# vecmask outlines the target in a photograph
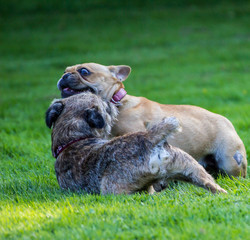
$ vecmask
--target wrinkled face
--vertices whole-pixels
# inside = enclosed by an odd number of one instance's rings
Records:
[[[121,66],[106,66],[94,63],[83,63],[85,64],[80,64],[69,67],[67,67],[63,75],[56,85],[61,92],[61,96],[64,98],[87,91],[97,94],[101,96],[107,100],[111,99],[115,92],[124,87],[122,82],[126,79],[129,74],[131,70],[129,66],[119,65]]]
[[[53,124],[53,131],[52,138],[58,138],[64,141],[70,139],[70,140],[81,137],[81,138],[92,137],[107,137],[111,131],[111,127],[117,115],[117,111],[116,107],[111,104],[105,102],[99,97],[89,92],[85,92],[65,99],[59,100],[55,100],[51,105],[47,111],[46,116],[46,122],[48,127],[51,127]]]

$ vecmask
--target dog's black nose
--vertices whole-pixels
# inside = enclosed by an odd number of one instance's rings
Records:
[[[66,87],[68,87],[68,78],[70,77],[71,73],[67,73],[63,75],[61,79],[60,78],[57,84],[58,89],[61,90]]]
[[[65,80],[72,74],[70,73],[66,73],[68,74],[64,74],[62,78],[64,80]]]

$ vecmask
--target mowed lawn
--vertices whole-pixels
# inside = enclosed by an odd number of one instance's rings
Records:
[[[197,105],[225,116],[232,121],[250,157],[250,3],[246,1],[219,3],[213,0],[211,5],[204,1],[195,1],[191,4],[185,4],[180,0],[175,3],[160,1],[103,1],[97,0],[80,2],[53,0],[44,5],[39,1],[13,1],[0,1],[0,204],[0,239],[217,239],[250,239],[249,196],[250,179],[221,177],[216,181],[228,191],[228,195],[213,195],[205,190],[186,183],[172,183],[165,191],[151,196],[145,193],[126,196],[102,196],[77,194],[60,190],[54,172],[54,159],[51,153],[50,130],[45,126],[44,115],[52,99],[61,97],[55,85],[67,66],[84,62],[95,62],[107,65],[124,64],[132,66],[132,73],[125,83],[126,90],[130,95],[143,96],[160,103]]]

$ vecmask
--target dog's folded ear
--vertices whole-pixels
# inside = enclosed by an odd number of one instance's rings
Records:
[[[88,109],[84,111],[84,115],[83,115],[85,120],[89,125],[92,128],[98,128],[100,129],[104,127],[105,123],[105,121],[99,112],[94,108],[90,108],[92,109]]]
[[[117,78],[118,80],[123,81],[128,77],[131,71],[131,68],[129,66],[123,65],[120,65],[116,66],[110,66],[108,67],[113,76]]]
[[[52,126],[52,125],[57,119],[61,113],[63,109],[64,106],[62,102],[60,101],[54,101],[51,105],[46,112],[45,117],[46,124],[50,129]]]

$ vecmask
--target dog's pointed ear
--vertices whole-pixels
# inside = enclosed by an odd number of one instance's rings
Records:
[[[131,67],[130,67],[126,65],[119,65],[117,66],[110,66],[108,67],[112,75],[116,78],[122,82],[122,81],[126,80],[129,75],[131,71]]]
[[[46,112],[45,117],[46,124],[50,129],[52,126],[52,125],[57,119],[61,113],[64,107],[63,103],[61,102],[63,101],[59,101],[57,100],[53,102]]]
[[[102,116],[98,111],[97,109],[93,108],[89,109],[88,109],[84,111],[84,118],[87,123],[88,123],[91,128],[98,128],[100,129],[104,127],[105,123],[105,121]]]

